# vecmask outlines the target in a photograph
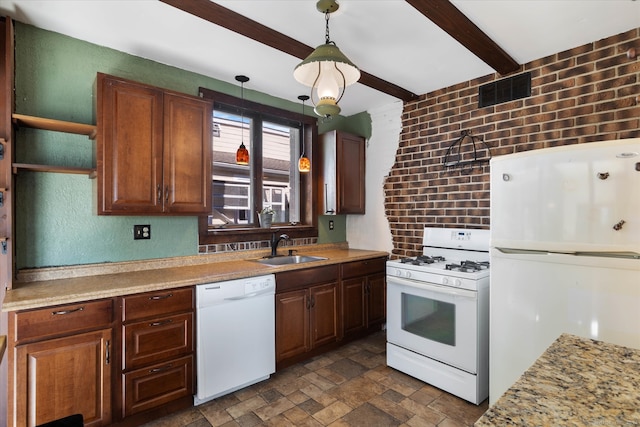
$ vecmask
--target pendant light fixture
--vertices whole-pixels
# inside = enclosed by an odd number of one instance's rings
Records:
[[[319,46],[294,69],[294,78],[299,82],[311,88],[311,99],[315,107],[315,113],[322,117],[328,117],[339,114],[341,110],[338,104],[344,93],[346,87],[358,81],[360,77],[360,70],[342,53],[334,42],[330,40],[329,29],[329,17],[331,13],[336,11],[339,7],[335,0],[319,0],[316,4],[317,9],[325,15],[326,26],[325,37],[325,44]]]
[[[238,75],[234,77],[241,85],[241,97],[242,101],[241,106],[241,143],[236,153],[236,164],[241,165],[249,165],[249,153],[244,143],[244,84],[250,79],[246,76],[242,75]]]
[[[301,123],[301,144],[302,150],[301,148],[301,153],[298,164],[298,170],[302,173],[306,173],[310,172],[310,165],[311,167],[310,160],[305,155],[305,143],[304,136],[305,132],[304,123]],[[302,101],[302,113],[304,116],[304,107],[305,103],[310,97],[306,95],[301,95],[297,98]]]

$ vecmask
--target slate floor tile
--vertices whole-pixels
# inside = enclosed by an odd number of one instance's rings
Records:
[[[437,427],[470,427],[488,408],[487,401],[477,406],[396,370],[386,366],[386,336],[383,331],[346,345],[336,350],[292,366],[276,373],[270,379],[203,404],[148,423],[143,427],[256,427],[260,426],[293,427]]]

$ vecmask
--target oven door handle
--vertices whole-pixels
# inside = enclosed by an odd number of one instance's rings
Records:
[[[387,280],[388,284],[393,282],[401,285],[424,290],[446,295],[451,296],[462,297],[472,299],[477,299],[477,292],[469,290],[451,287],[432,284],[424,282],[420,282],[394,276],[387,276]]]

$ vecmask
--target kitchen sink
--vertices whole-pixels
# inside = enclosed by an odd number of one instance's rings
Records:
[[[259,263],[271,266],[276,266],[305,263],[324,260],[328,258],[316,256],[305,256],[291,255],[289,256],[281,256],[259,259],[255,261],[259,262]]]

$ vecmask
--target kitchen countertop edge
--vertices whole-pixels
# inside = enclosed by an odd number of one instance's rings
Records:
[[[296,255],[311,253],[328,259],[306,263],[278,266],[269,266],[256,262],[259,257],[251,253],[251,258],[235,259],[184,265],[167,266],[162,268],[139,269],[103,274],[61,278],[16,283],[13,289],[7,291],[1,308],[5,312],[32,309],[140,293],[257,276],[261,275],[383,257],[388,257],[388,252],[337,247],[299,250]],[[117,267],[117,263],[109,265]]]
[[[640,414],[638,410],[640,379],[640,350],[564,333],[560,335],[536,361],[475,423],[475,427],[533,426],[597,426],[634,426],[640,424]]]

